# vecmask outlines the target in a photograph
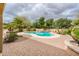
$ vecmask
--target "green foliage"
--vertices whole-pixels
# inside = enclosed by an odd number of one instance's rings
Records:
[[[45,18],[44,17],[40,17],[37,21],[35,21],[32,23],[27,19],[26,18],[21,16],[16,16],[18,17],[15,17],[13,21],[5,26],[3,27],[7,28],[18,29],[20,33],[22,31],[24,30],[22,29],[28,28],[26,29],[35,28],[45,28],[43,29],[47,28],[51,29],[49,28],[59,28],[57,29],[67,28],[71,27],[71,23],[72,21],[66,18],[61,18],[55,21],[53,20],[55,19],[51,19],[45,20]]]
[[[36,28],[28,28],[27,31],[36,31]]]
[[[45,26],[45,18],[44,17],[40,17],[37,21],[33,23],[33,27],[38,28],[44,28]]]
[[[15,41],[18,37],[15,32],[9,32],[7,35],[6,39],[5,37],[5,42],[11,42]]]
[[[65,28],[69,28],[71,25],[71,20],[63,18],[61,18],[55,21],[55,27],[59,29]]]
[[[40,28],[39,23],[38,21],[37,21],[33,23],[33,27],[36,28]]]
[[[16,16],[18,17],[15,17],[13,21],[10,23],[9,23],[5,26],[8,30],[10,28],[14,29],[18,29],[19,32],[22,32],[24,28],[27,28],[31,26],[31,25],[30,21],[26,19],[27,18],[20,16]]]
[[[79,25],[79,19],[75,19],[77,20],[73,20],[71,24],[74,26]]]
[[[54,26],[53,27],[54,23],[53,19],[49,19],[47,20],[46,21],[46,28],[53,28]]]
[[[75,40],[79,42],[79,26],[77,26],[73,28],[71,34]]]
[[[44,28],[45,26],[45,18],[44,17],[40,17],[38,20],[38,24],[39,28]]]
[[[3,23],[3,28],[6,29],[7,27],[6,28],[7,24],[8,23]]]
[[[18,28],[20,32],[23,31],[23,28],[26,27],[25,20],[25,18],[21,17],[16,17],[12,23],[14,24],[15,28]]]
[[[69,29],[61,29],[63,30],[59,31],[59,34],[65,34],[63,35],[69,34],[70,35],[71,34],[71,30]]]
[[[48,28],[53,28],[53,19],[44,20],[46,19],[44,17],[40,17],[38,20],[33,23],[33,27],[38,28],[45,28],[43,29]]]
[[[72,24],[74,25],[78,25],[79,24],[79,20],[75,20],[75,21],[73,21],[73,22],[70,20],[66,18],[61,18],[57,20],[54,20],[54,19],[48,19],[48,20],[45,20],[45,18],[44,17],[40,17],[38,20],[34,21],[32,24],[29,20],[24,17],[20,16],[15,17],[14,20],[11,23],[8,23],[8,24],[4,24],[4,28],[7,28],[8,29],[11,28],[15,30],[15,29],[18,29],[19,32],[23,31],[23,29],[27,29],[28,31],[35,30],[36,28],[43,28],[43,29],[52,29],[53,27],[54,29],[68,29],[69,30],[59,31],[59,33],[62,33],[62,34],[70,34],[71,30],[69,28],[71,27],[71,29],[73,28]],[[71,23],[72,22],[72,23]],[[72,26],[72,27],[71,26]]]

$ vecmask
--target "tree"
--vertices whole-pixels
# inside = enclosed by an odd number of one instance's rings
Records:
[[[73,26],[78,25],[79,25],[79,19],[75,19],[77,20],[73,20],[72,23]]]
[[[45,26],[45,18],[44,17],[40,17],[38,20],[39,24],[38,22],[40,28],[44,28]]]
[[[54,19],[49,19],[47,20],[46,21],[46,28],[53,28],[54,23],[53,20]]]
[[[19,32],[23,31],[23,29],[29,27],[30,25],[29,26],[30,23],[26,18],[21,16],[17,16],[17,18],[16,16],[11,24],[13,24],[14,28],[19,30]]]
[[[61,18],[55,21],[55,27],[60,29],[63,28],[68,28],[72,25],[71,24],[72,21],[66,18]]]
[[[36,28],[40,28],[39,22],[37,21],[35,22],[33,22],[33,27]]]

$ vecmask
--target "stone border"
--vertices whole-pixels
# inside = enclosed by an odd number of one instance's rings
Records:
[[[74,52],[79,53],[79,47],[72,44],[71,43],[70,41],[72,40],[65,40],[65,43],[68,47],[69,48],[73,50]]]

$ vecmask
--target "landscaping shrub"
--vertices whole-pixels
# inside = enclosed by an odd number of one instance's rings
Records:
[[[57,33],[61,34],[65,34],[63,35],[68,34],[70,35],[71,34],[71,30],[69,29],[63,29]]]
[[[67,29],[66,34],[72,35],[71,34],[71,29]]]
[[[5,38],[5,42],[11,42],[15,41],[18,37],[15,32],[9,32],[8,34],[7,32],[7,37]]]
[[[29,30],[33,31],[36,31],[36,28],[32,28]]]
[[[78,42],[79,45],[79,26],[75,27],[71,30],[73,31],[71,33],[72,37]]]
[[[36,28],[27,28],[26,31],[36,31]]]

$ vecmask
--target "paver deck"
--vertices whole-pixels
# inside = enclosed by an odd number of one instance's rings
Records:
[[[49,45],[42,42],[30,39],[28,39],[21,37],[23,38],[21,38],[18,40],[14,42],[10,43],[4,43],[3,46],[3,56],[78,56],[79,54],[76,53],[68,48],[66,49],[67,50],[63,49],[53,46]]]

